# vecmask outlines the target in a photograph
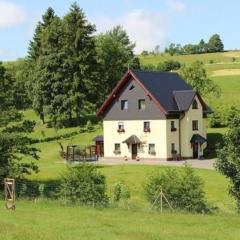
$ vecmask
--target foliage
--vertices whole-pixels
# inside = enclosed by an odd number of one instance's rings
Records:
[[[207,44],[202,38],[199,43],[200,44],[187,44],[183,46],[182,46],[179,44],[177,44],[171,43],[168,48],[165,49],[165,53],[169,53],[172,57],[174,55],[191,54],[195,54],[206,53],[221,52],[224,50],[224,46],[220,37],[218,34],[213,34],[215,35],[212,35]]]
[[[145,193],[148,200],[151,204],[155,203],[156,208],[160,207],[160,199],[155,200],[161,189],[164,193],[170,203],[172,204],[173,208],[178,209],[184,210],[192,212],[202,212],[206,213],[210,211],[207,205],[205,198],[205,194],[203,190],[203,183],[201,179],[194,173],[193,169],[186,165],[185,166],[182,172],[175,169],[167,169],[166,171],[158,173],[151,175],[145,187]]]
[[[22,119],[21,118],[21,114],[17,111],[16,107],[16,103],[14,97],[14,86],[13,88],[14,83],[13,79],[6,69],[2,64],[2,62],[0,62],[0,126],[6,124],[10,121],[16,120],[15,121]]]
[[[209,117],[209,127],[214,128],[218,128],[223,126],[223,124],[221,114],[219,111],[215,110]]]
[[[125,200],[129,199],[131,195],[130,194],[129,190],[125,184],[121,182],[119,182],[115,184],[113,188],[113,202],[117,203],[121,201],[121,200]]]
[[[238,113],[231,121],[229,125],[229,129],[227,133],[225,134],[223,139],[224,141],[223,146],[219,146],[217,153],[218,158],[216,162],[216,166],[217,170],[223,174],[229,179],[231,184],[229,193],[236,199],[238,208],[240,209],[240,182],[239,178],[240,174],[240,116]]]
[[[141,64],[141,69],[145,70],[154,71],[172,71],[177,70],[181,68],[181,63],[177,61],[171,60],[166,60],[168,61],[160,62],[156,65],[156,66],[152,64],[142,65]]]
[[[70,167],[63,173],[61,181],[62,181],[60,189],[60,195],[68,201],[72,203],[88,205],[94,206],[99,205],[106,205],[108,201],[108,198],[106,194],[106,184],[104,175],[100,174],[97,169],[94,165],[89,165],[85,163],[75,167]]]
[[[15,61],[9,62],[5,64],[6,69],[7,73],[11,76],[12,80],[12,83],[11,83],[13,102],[16,109],[25,109],[31,106],[31,101],[28,95],[27,87],[27,82],[29,70],[28,65],[26,59],[18,59]]]
[[[100,82],[98,88],[98,105],[102,104],[108,94],[110,94],[112,90],[116,84],[122,77],[125,72],[130,68],[134,69],[138,69],[140,65],[138,58],[135,57],[134,52],[135,44],[130,41],[129,37],[124,29],[120,26],[116,26],[111,30],[97,36],[96,40],[97,62],[98,60],[99,74]]]
[[[33,101],[33,106],[35,110],[39,115],[44,123],[46,113],[56,127],[59,120],[68,119],[70,126],[73,120],[73,115],[75,115],[79,123],[80,115],[94,108],[97,85],[97,76],[95,41],[93,35],[95,28],[93,25],[89,24],[82,10],[75,2],[71,7],[69,12],[62,18],[56,16],[53,9],[49,8],[43,16],[42,22],[37,25],[34,37],[29,46],[29,61],[32,68],[32,73],[30,79],[30,90]]]
[[[1,184],[4,178],[9,177],[16,178],[20,178],[24,175],[29,174],[33,171],[36,172],[38,169],[36,165],[33,161],[23,161],[23,157],[29,156],[34,159],[38,159],[37,150],[35,147],[30,146],[31,140],[28,136],[29,133],[32,132],[35,125],[35,123],[30,121],[24,121],[23,123],[15,125],[11,125],[14,120],[14,122],[18,121],[17,116],[21,116],[15,107],[14,101],[12,96],[13,90],[11,85],[12,81],[11,77],[7,74],[6,69],[0,64],[0,118],[0,122],[1,124],[5,123],[5,126],[0,128],[0,182]]]
[[[171,60],[167,60],[169,61],[164,61],[162,64],[161,62],[157,65],[156,69],[160,71],[170,71],[177,70],[181,68],[181,63],[177,61]]]
[[[86,124],[85,129],[88,131],[86,132],[90,132],[94,130],[94,127],[91,121],[89,119]]]
[[[203,96],[205,97],[212,94],[219,97],[221,91],[218,85],[208,78],[206,71],[204,68],[202,63],[198,61],[197,61],[188,66],[183,66],[181,69],[180,73],[182,77],[186,80],[188,84],[190,84],[193,88],[195,90]]]
[[[208,52],[222,52],[224,50],[224,46],[220,37],[218,34],[214,34],[209,40],[208,44],[207,48],[208,46]]]

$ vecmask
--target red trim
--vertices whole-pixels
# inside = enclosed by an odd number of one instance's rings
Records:
[[[121,88],[125,85],[125,81],[126,83],[128,79],[129,81],[130,71],[128,71],[122,78],[118,83],[111,93],[110,95],[105,101],[100,108],[97,113],[97,116],[101,116],[104,112],[106,109],[110,104],[115,97],[116,99],[117,94]]]
[[[130,78],[130,76],[132,76],[134,81],[143,89],[146,94],[150,99],[151,100],[153,100],[160,110],[162,112],[166,114],[167,114],[167,112],[159,102],[149,91],[141,82],[131,70],[129,71],[128,71],[118,83],[110,95],[105,101],[98,111],[97,114],[97,116],[99,116],[103,115],[105,111],[108,107],[114,98],[116,98],[116,97],[120,90],[124,87],[126,83]]]

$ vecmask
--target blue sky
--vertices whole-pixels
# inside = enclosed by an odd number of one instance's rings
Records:
[[[237,27],[240,22],[240,0],[231,0],[227,1],[221,0],[76,0],[85,13],[90,22],[96,24],[98,32],[103,32],[118,24],[122,25],[127,31],[132,41],[136,42],[136,52],[140,52],[144,49],[151,50],[158,44],[162,49],[172,42],[184,44],[189,43],[196,43],[203,37],[206,41],[213,33],[219,33],[225,45],[225,49],[233,49],[240,48],[240,32]],[[26,56],[29,41],[32,37],[36,24],[41,18],[41,16],[49,6],[53,7],[59,16],[63,16],[68,10],[73,1],[67,0],[4,0],[0,0],[0,60],[4,61]]]

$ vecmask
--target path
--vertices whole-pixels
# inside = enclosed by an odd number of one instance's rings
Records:
[[[214,161],[216,160],[207,160],[209,159],[203,160],[195,160],[197,159],[182,161],[165,161],[147,160],[142,160],[138,162],[133,160],[126,161],[122,160],[108,159],[101,159],[97,162],[100,164],[107,165],[118,165],[122,164],[149,165],[153,165],[172,166],[183,166],[185,162],[186,162],[194,168],[196,168],[209,169],[214,170]]]

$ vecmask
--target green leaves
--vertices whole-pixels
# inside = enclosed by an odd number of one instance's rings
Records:
[[[217,152],[217,156],[218,158],[216,162],[216,169],[230,179],[231,184],[230,189],[230,194],[236,199],[238,208],[240,209],[240,115],[236,114],[233,118],[229,125],[231,127],[228,131],[224,136],[224,141],[223,146],[220,146]]]
[[[188,84],[190,84],[193,88],[195,90],[201,95],[205,97],[211,94],[216,95],[214,96],[219,96],[221,91],[219,86],[217,85],[211,80],[207,77],[207,73],[205,69],[204,68],[202,63],[198,61],[197,61],[188,66],[183,66],[180,71],[181,76],[186,80]]]
[[[131,42],[125,30],[118,26],[109,31],[104,34],[100,34],[96,40],[97,57],[99,68],[99,84],[98,89],[99,87],[98,94],[99,96],[98,105],[102,104],[105,99],[107,95],[109,95],[116,84],[121,78],[126,71],[127,71],[128,67],[135,69],[140,68],[139,60],[135,56],[133,51],[134,51],[135,44]]]

